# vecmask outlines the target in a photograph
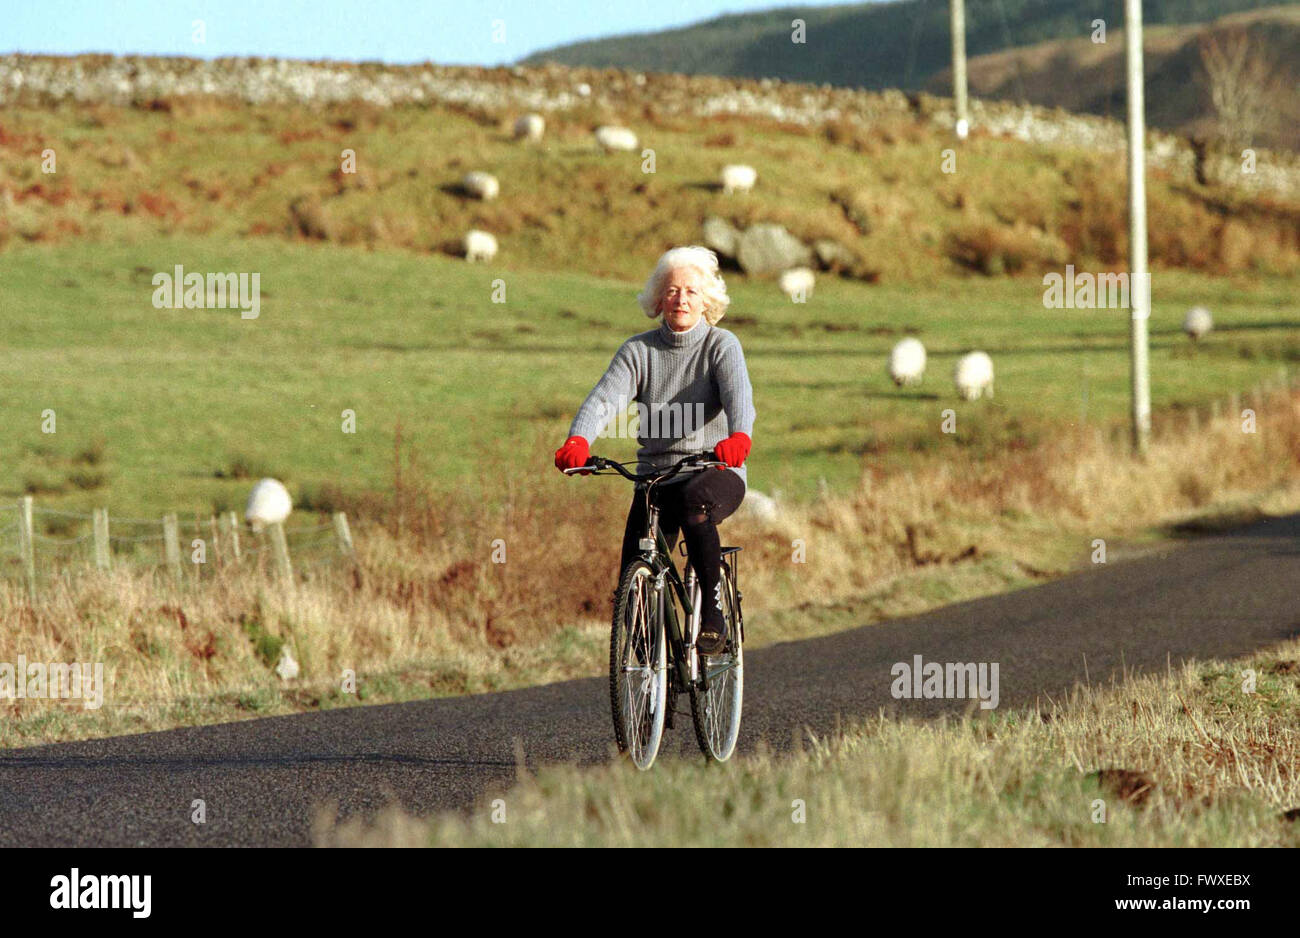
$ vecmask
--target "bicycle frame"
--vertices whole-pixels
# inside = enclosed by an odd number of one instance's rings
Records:
[[[641,475],[630,473],[619,463],[599,457],[591,457],[585,466],[564,472],[596,472],[612,469],[635,483],[646,499],[646,530],[638,541],[640,556],[653,570],[655,597],[666,625],[676,677],[682,690],[696,683],[707,690],[709,679],[729,669],[733,665],[725,665],[703,675],[698,673],[698,656],[687,654],[687,641],[677,615],[677,607],[669,600],[668,589],[675,591],[688,622],[694,621],[696,614],[692,594],[695,581],[693,570],[689,570],[685,579],[677,570],[665,537],[659,525],[660,508],[654,501],[653,494],[659,484],[675,476],[688,465],[699,468],[725,465],[717,461],[700,464],[698,459],[713,460],[712,454],[705,452],[693,457],[686,457],[669,470]],[[737,618],[740,623],[740,592],[733,579],[734,600]],[[741,548],[727,548],[723,550],[724,559]],[[740,636],[743,641],[743,623]]]
[[[670,584],[677,594],[688,623],[693,623],[697,612],[692,601],[696,579],[694,571],[689,568],[685,579],[679,574],[664,536],[658,525],[659,508],[651,504],[647,513],[648,519],[646,535],[640,539],[641,558],[653,568],[657,603],[667,603],[663,612],[677,675],[682,687],[698,682],[706,691],[710,679],[734,667],[734,663],[728,663],[709,670],[701,675],[698,670],[699,657],[687,654],[687,641],[674,604],[667,601],[664,583]],[[732,601],[741,642],[744,634],[741,594],[736,581],[738,565],[728,564],[727,557],[733,557],[740,551],[740,547],[723,548],[723,562],[728,568],[732,585]],[[655,538],[649,538],[652,530]],[[653,541],[654,548],[647,547]]]
[[[654,573],[654,590],[665,622],[672,651],[672,656],[680,686],[685,687],[698,679],[694,671],[692,656],[687,655],[687,643],[677,615],[677,606],[668,599],[665,584],[669,585],[676,593],[687,618],[687,623],[691,621],[695,614],[692,598],[684,580],[677,570],[665,537],[658,524],[660,508],[653,504],[648,490],[647,530],[639,542],[642,557],[651,567]]]

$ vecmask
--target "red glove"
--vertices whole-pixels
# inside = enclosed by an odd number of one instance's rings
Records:
[[[738,431],[733,433],[727,439],[716,444],[714,452],[716,457],[734,469],[742,466],[750,451],[752,443],[751,439],[747,434]]]
[[[584,465],[588,460],[590,455],[588,442],[583,436],[572,436],[567,439],[562,447],[555,452],[555,466],[560,470],[577,468]],[[590,473],[585,472],[580,474],[585,475]]]

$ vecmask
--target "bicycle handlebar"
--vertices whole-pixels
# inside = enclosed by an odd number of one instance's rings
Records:
[[[671,467],[642,474],[629,472],[623,464],[603,457],[592,455],[584,466],[562,470],[563,474],[570,475],[576,473],[602,474],[602,470],[613,470],[629,480],[636,483],[653,481],[661,482],[673,477],[685,469],[725,468],[728,464],[715,458],[711,450],[687,455]]]

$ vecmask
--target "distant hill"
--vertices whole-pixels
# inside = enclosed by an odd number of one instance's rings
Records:
[[[1214,110],[1201,59],[1200,42],[1208,38],[1224,41],[1237,32],[1245,35],[1253,54],[1263,57],[1274,80],[1267,123],[1252,139],[1256,145],[1300,150],[1300,95],[1295,92],[1300,62],[1300,4],[1231,15],[1207,24],[1155,27],[1144,31],[1147,118],[1152,125],[1183,134],[1206,134],[1214,129]],[[1112,33],[1105,44],[1095,44],[1085,37],[1051,41],[972,58],[967,65],[970,92],[978,97],[1015,100],[1120,118],[1125,114],[1124,49],[1120,33]],[[946,67],[930,79],[926,89],[940,95],[950,94],[951,72]]]
[[[808,8],[791,6],[755,13],[727,15],[682,28],[575,43],[544,50],[521,60],[524,65],[550,61],[563,64],[755,78],[765,77],[866,88],[921,89],[936,72],[949,66],[950,40],[947,0],[903,0],[896,2]],[[1103,18],[1112,30],[1123,27],[1123,0],[968,0],[966,7],[968,57],[1046,41],[1088,36],[1092,19]],[[1144,17],[1147,25],[1203,23],[1230,13],[1278,5],[1276,0],[1145,0]],[[791,20],[797,17],[806,21],[807,43],[791,43]]]
[[[810,8],[791,6],[755,13],[727,15],[683,28],[577,43],[539,52],[521,61],[525,64],[555,63],[754,78],[768,78],[871,89],[896,88],[944,92],[943,76],[950,65],[950,33],[947,0],[901,0],[897,2]],[[967,46],[974,94],[1026,100],[1104,114],[1122,113],[1123,85],[1114,84],[1115,62],[1122,61],[1122,45],[1112,40],[1100,47],[1088,41],[1093,19],[1106,21],[1110,36],[1119,37],[1123,24],[1123,0],[966,0]],[[1206,115],[1208,103],[1193,85],[1190,39],[1194,30],[1168,30],[1161,27],[1194,27],[1234,13],[1273,7],[1270,23],[1279,33],[1275,51],[1279,63],[1300,61],[1295,52],[1296,21],[1286,19],[1300,4],[1277,4],[1276,0],[1145,0],[1144,17],[1148,29],[1149,72],[1169,94],[1152,94],[1151,123],[1171,129],[1183,127]],[[805,20],[807,43],[792,43],[790,23],[795,17]],[[978,59],[1021,48],[1027,55],[1009,59]]]

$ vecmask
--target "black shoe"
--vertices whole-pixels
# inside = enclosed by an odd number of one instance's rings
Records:
[[[706,655],[718,655],[724,650],[726,642],[726,628],[725,623],[710,624],[706,622],[702,626],[697,642],[697,648],[700,653]]]

